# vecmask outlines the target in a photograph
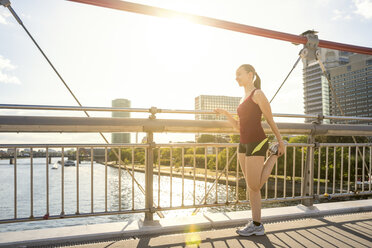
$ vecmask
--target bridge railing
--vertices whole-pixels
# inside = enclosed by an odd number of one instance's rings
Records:
[[[13,174],[5,176],[14,182],[8,187],[14,193],[5,200],[8,204],[7,210],[12,209],[13,214],[2,212],[0,223],[121,214],[145,213],[146,219],[152,220],[154,212],[163,217],[162,211],[180,209],[249,204],[244,178],[240,171],[236,153],[238,144],[234,143],[182,143],[156,144],[153,140],[153,132],[232,133],[237,133],[224,121],[168,120],[152,119],[100,118],[8,116],[0,116],[0,131],[59,132],[92,132],[113,130],[122,132],[147,131],[147,144],[0,144],[0,149],[14,149]],[[271,176],[263,188],[263,202],[280,202],[301,200],[304,205],[312,205],[314,201],[321,198],[362,196],[371,194],[371,152],[372,144],[338,144],[316,143],[311,138],[307,143],[290,143],[275,165]],[[303,134],[312,137],[316,135],[339,135],[372,136],[372,126],[364,125],[329,125],[317,123],[308,124],[296,123],[277,123],[282,134]],[[48,154],[49,149],[61,150],[61,162],[59,180],[52,174],[53,166],[49,163]],[[29,162],[23,162],[23,167],[29,168],[21,173],[17,151],[26,148],[31,150]],[[46,156],[43,167],[38,160],[38,169],[32,155],[35,149],[45,149]],[[74,168],[65,166],[66,151],[69,147],[70,156],[76,156]],[[97,164],[94,160],[94,152],[99,148],[104,150],[104,160]],[[35,189],[45,199],[41,205],[34,202]],[[79,162],[82,149],[90,160],[81,164]],[[270,133],[268,126],[262,123],[266,132]]]

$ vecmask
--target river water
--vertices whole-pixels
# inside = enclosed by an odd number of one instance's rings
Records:
[[[0,232],[4,232],[79,225],[105,223],[123,221],[131,221],[143,218],[144,214],[130,214],[60,219],[56,220],[34,221],[6,224],[0,224]],[[9,164],[9,160],[0,160],[0,219],[9,219],[14,218],[14,166]],[[30,158],[17,159],[17,218],[29,218],[31,209],[30,174]],[[46,158],[33,158],[34,216],[43,216],[47,213],[46,180]],[[62,158],[52,158],[52,163],[48,165],[49,179],[49,215],[60,215],[62,210],[61,181],[62,166],[58,164],[58,169],[52,169],[53,164]],[[79,166],[79,213],[91,213],[91,162],[82,162]],[[76,184],[76,166],[68,167],[64,166],[64,208],[65,214],[74,214],[77,209]],[[105,165],[93,162],[94,196],[94,212],[105,212]],[[107,190],[107,205],[108,211],[119,211],[119,195],[118,191],[119,173],[117,168],[107,167],[107,174],[108,181]],[[132,208],[132,178],[123,168],[121,174],[121,204],[122,210]],[[160,188],[160,206],[167,208],[170,204],[170,177],[161,175]],[[172,177],[172,206],[180,206],[182,202],[182,179]],[[193,205],[193,194],[194,184],[193,180],[184,179],[184,205]],[[251,209],[247,206],[202,208],[198,213],[243,210]],[[145,207],[145,197],[135,184],[134,189],[134,209]],[[203,200],[205,192],[205,181],[196,181],[196,204]],[[190,215],[194,209],[164,211],[165,218]],[[226,185],[219,184],[217,188],[218,202],[226,202]],[[158,204],[158,177],[154,174],[154,202]],[[228,186],[228,201],[235,201],[236,187]],[[145,188],[144,173],[135,172],[135,179]],[[207,203],[214,203],[216,199],[216,189],[213,188],[207,199]],[[294,202],[271,204],[271,207],[287,205],[298,205]],[[239,199],[245,199],[245,189],[239,189]],[[213,184],[208,182],[207,186],[208,190]],[[154,214],[154,219],[158,219],[158,215]]]

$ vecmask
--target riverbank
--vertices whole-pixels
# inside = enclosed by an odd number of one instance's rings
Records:
[[[222,184],[226,184],[227,180],[229,186],[236,186],[236,171],[229,171],[228,175],[226,180],[226,172],[221,170],[218,171],[216,177],[216,172],[217,171],[203,168],[195,168],[195,181],[201,181],[214,182],[219,175],[220,177],[217,183]],[[194,167],[184,167],[182,172],[182,167],[172,167],[172,172],[170,166],[160,165],[160,176],[170,176],[172,173],[172,177],[182,178],[182,173],[185,179],[194,180]],[[240,170],[238,177],[239,181],[238,180],[239,187],[246,188],[245,178]],[[145,173],[145,165],[137,164],[133,166],[133,171]],[[112,161],[107,163],[107,165],[114,168],[118,168],[119,166],[116,162]],[[158,176],[159,172],[159,165],[154,165],[153,174]],[[126,166],[128,170],[132,171],[132,166],[130,163],[129,165],[121,165],[121,169],[125,170],[125,166]],[[301,177],[295,177],[295,184],[301,183]],[[287,183],[292,183],[293,178],[287,175]],[[278,181],[284,181],[284,176],[278,175],[277,178]],[[267,181],[275,181],[275,176],[271,175]],[[223,174],[220,176],[221,172]]]
[[[186,179],[194,180],[194,167],[184,167],[182,170],[182,167],[172,167],[172,172],[170,166],[165,166],[161,165],[160,168],[160,176],[170,176],[172,173],[172,177],[182,178],[182,173]],[[216,178],[216,171],[208,169],[206,170],[203,168],[195,168],[195,180],[200,181],[214,182]],[[236,172],[229,172],[227,179],[229,185],[236,186]],[[145,165],[137,165],[139,164],[133,166],[133,170],[136,172],[140,172],[145,173]],[[239,186],[245,185],[245,181],[242,173],[240,171],[239,176]],[[218,183],[222,184],[226,184],[226,177],[224,172],[219,179]],[[159,165],[154,165],[153,175],[159,175]],[[108,166],[117,168],[120,166],[115,162],[108,162]],[[125,165],[131,172],[132,168],[132,165]],[[121,165],[121,168],[125,170],[124,165]],[[219,176],[222,170],[218,172],[217,177]],[[183,174],[182,172],[183,169]]]

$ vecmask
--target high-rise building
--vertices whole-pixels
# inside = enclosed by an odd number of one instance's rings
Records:
[[[309,61],[303,60],[303,69],[304,91],[304,114],[312,114],[316,115],[321,114],[326,115],[330,115],[330,108],[329,104],[330,100],[330,92],[327,80],[324,76],[322,71],[317,61],[310,61],[310,63],[305,63]],[[320,48],[321,61],[322,61],[327,71],[328,70],[348,63],[349,57],[352,53],[335,50]],[[306,119],[305,122],[310,122],[312,119]],[[329,120],[324,120],[325,123],[329,122]]]
[[[370,55],[354,54],[349,57],[349,63],[330,69],[329,70],[329,75],[331,79],[332,87],[334,89],[338,102],[346,116],[372,117],[372,56]],[[340,111],[332,94],[330,94],[330,109],[331,115],[341,116],[343,114]],[[365,121],[363,122],[356,120],[348,121],[348,123],[361,124],[367,124]],[[344,121],[336,120],[332,120],[332,123],[344,123]]]
[[[217,108],[221,108],[227,110],[227,111],[236,112],[236,110],[240,102],[241,98],[241,97],[220,96],[210,95],[201,95],[196,97],[195,98],[195,110],[213,110]],[[196,114],[195,117],[196,120],[226,120],[226,117],[222,115],[208,114]],[[228,140],[228,136],[219,134],[214,136],[218,137],[222,137]],[[199,134],[194,137],[197,141],[200,136]]]
[[[236,110],[240,102],[241,98],[241,97],[222,96],[208,95],[201,95],[195,98],[195,110],[213,110],[217,108],[221,108],[226,110],[229,111],[236,112]],[[226,120],[226,116],[218,115],[198,114],[194,116],[196,120]]]
[[[112,133],[111,139],[111,143],[130,143],[130,133]],[[125,99],[114,99],[116,100],[112,100],[112,107],[117,108],[129,108],[131,107],[131,103],[129,100]],[[112,112],[112,117],[123,117],[130,118],[130,112]]]

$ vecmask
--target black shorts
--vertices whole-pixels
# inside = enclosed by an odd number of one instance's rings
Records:
[[[238,152],[241,153],[245,153],[246,156],[266,156],[266,152],[268,149],[268,140],[267,138],[261,141],[249,143],[245,144],[239,143],[239,147]],[[259,145],[263,145],[262,146],[260,149]],[[256,146],[258,148],[255,150]],[[265,142],[262,144],[260,143]]]

